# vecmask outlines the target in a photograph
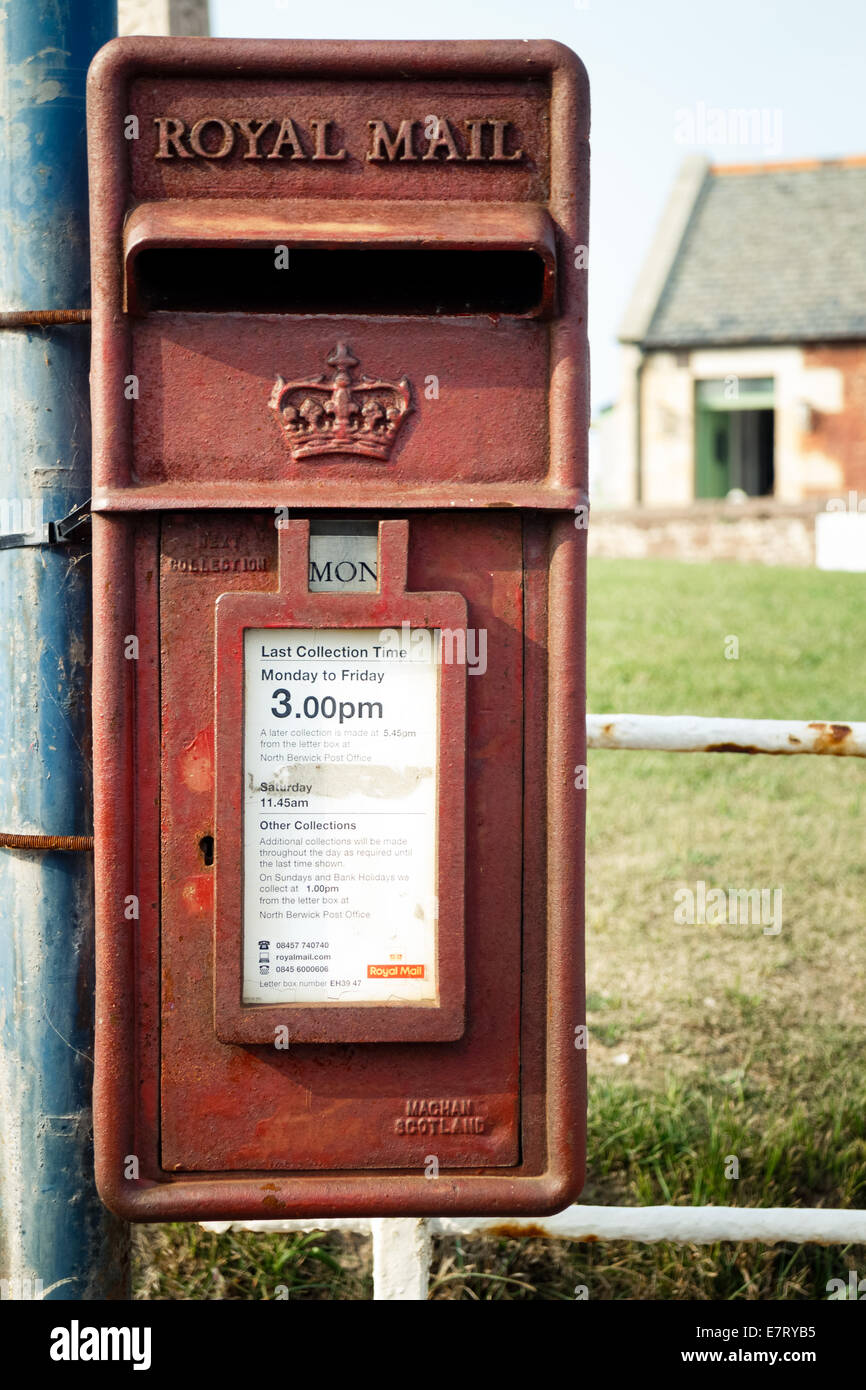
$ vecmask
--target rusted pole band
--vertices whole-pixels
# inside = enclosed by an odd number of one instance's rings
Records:
[[[0,329],[8,329],[50,327],[72,324],[90,324],[92,312],[88,309],[59,309],[57,310],[28,310],[0,312]]]
[[[94,838],[90,836],[71,835],[57,836],[0,832],[0,848],[45,851],[92,851],[94,846]]]

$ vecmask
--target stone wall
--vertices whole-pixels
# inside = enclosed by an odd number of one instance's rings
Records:
[[[664,509],[593,510],[588,531],[588,555],[623,558],[667,557],[694,562],[725,561],[806,567],[815,565],[815,517],[819,504],[781,504],[753,498],[743,503],[701,502],[688,507]]]

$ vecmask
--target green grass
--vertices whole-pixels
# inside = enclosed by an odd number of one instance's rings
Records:
[[[192,1224],[141,1227],[135,1231],[133,1249],[134,1297],[141,1299],[172,1300],[272,1300],[301,1301],[368,1299],[372,1297],[372,1280],[366,1241],[361,1237],[305,1233],[259,1235],[231,1230],[219,1235]]]
[[[866,771],[862,760],[596,751],[590,754],[587,901],[590,1104],[587,1203],[863,1206],[866,1202],[866,1083],[863,1063],[866,984],[866,857],[863,853]],[[592,711],[866,721],[864,586],[861,576],[742,566],[693,566],[664,561],[595,561],[590,565],[589,706]],[[586,1285],[591,1298],[822,1299],[827,1279],[866,1268],[866,1249],[722,1244],[711,1248],[614,1242],[587,1244],[489,1239],[437,1241],[431,1290],[432,1299],[573,1299],[576,1285]],[[280,1283],[289,1298],[367,1298],[370,1292],[368,1250],[353,1237],[206,1236],[194,1226],[148,1229],[138,1235],[139,1297],[271,1297]],[[709,887],[782,888],[783,920],[779,936],[765,936],[758,925],[691,926],[674,923],[675,891],[699,880]],[[738,638],[739,659],[725,660],[726,639]],[[738,1158],[739,1178],[724,1176],[730,1155]]]
[[[863,1206],[866,1202],[866,1084],[863,1067],[866,960],[862,834],[866,769],[861,760],[595,751],[590,754],[587,900],[590,1051],[589,1202]],[[690,566],[664,561],[596,561],[591,565],[588,700],[591,711],[842,720],[866,720],[864,590],[860,576],[758,567]],[[690,1264],[674,1247],[633,1247],[629,1279],[614,1278],[607,1296],[822,1297],[826,1278],[866,1254],[807,1248],[785,1254],[730,1245],[714,1252],[714,1279],[702,1275],[709,1252],[694,1251]],[[677,925],[673,916],[675,892],[700,880],[710,888],[781,888],[783,921],[779,936],[765,936],[758,925]],[[740,1162],[737,1180],[724,1177],[729,1154]],[[724,657],[729,637],[738,637],[739,659]]]
[[[595,560],[590,562],[589,621],[589,709],[600,712],[687,713],[758,718],[866,719],[864,592],[862,576],[773,567],[681,564],[672,560]],[[739,659],[725,660],[726,637],[738,637]]]

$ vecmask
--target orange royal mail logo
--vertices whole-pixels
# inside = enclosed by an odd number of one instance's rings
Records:
[[[371,979],[385,978],[406,979],[421,979],[425,977],[425,965],[419,964],[391,963],[393,964],[369,964],[367,968],[367,976]]]

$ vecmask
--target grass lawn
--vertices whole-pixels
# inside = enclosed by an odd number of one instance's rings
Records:
[[[588,1014],[590,1029],[589,1203],[863,1206],[866,1201],[866,859],[863,854],[866,766],[856,759],[598,751],[590,754],[587,902]],[[589,707],[592,711],[866,721],[864,580],[861,576],[746,566],[687,565],[661,560],[595,560],[590,564]],[[713,1247],[484,1239],[439,1242],[434,1263],[432,1298],[572,1299],[576,1283],[587,1285],[590,1298],[826,1298],[826,1280],[866,1266],[866,1248],[725,1245]],[[209,1236],[192,1226],[143,1228],[137,1234],[137,1297],[270,1297],[281,1282],[293,1298],[365,1298],[371,1296],[366,1244],[344,1237]],[[782,889],[782,931],[768,936],[759,925],[680,925],[674,920],[675,892],[702,881],[709,889]],[[725,1177],[734,1156],[740,1177]]]

